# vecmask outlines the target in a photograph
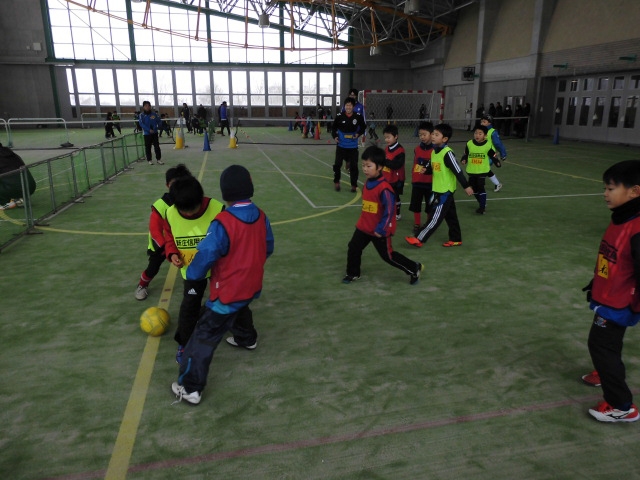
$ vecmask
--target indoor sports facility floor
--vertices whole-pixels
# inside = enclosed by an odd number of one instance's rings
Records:
[[[496,172],[505,187],[498,194],[489,189],[487,215],[475,215],[476,203],[459,190],[456,196],[463,237],[461,248],[441,248],[447,236],[444,224],[421,250],[407,245],[402,238],[412,231],[412,217],[405,206],[393,247],[426,266],[419,284],[411,287],[406,276],[382,262],[371,246],[363,254],[362,279],[343,285],[347,245],[359,214],[360,193],[334,192],[332,180],[333,145],[252,145],[250,137],[231,150],[227,138],[216,138],[208,152],[202,151],[202,138],[189,136],[184,151],[163,144],[164,167],[142,162],[47,222],[49,227],[2,250],[2,370],[0,468],[3,478],[74,480],[101,478],[156,479],[577,479],[640,478],[640,466],[634,454],[639,424],[600,424],[586,413],[601,397],[601,390],[583,385],[579,377],[592,369],[586,346],[591,317],[581,288],[589,282],[609,213],[602,199],[602,171],[619,160],[640,158],[639,148],[537,139],[531,142],[507,138],[508,161]],[[173,331],[154,339],[140,332],[137,319],[146,307],[161,305],[176,319],[182,293],[180,276],[166,264],[152,283],[149,298],[141,303],[133,297],[140,273],[146,266],[147,222],[151,203],[164,192],[164,170],[183,161],[202,182],[206,193],[219,199],[218,174],[234,162],[249,168],[255,185],[255,202],[269,215],[275,233],[275,252],[267,263],[263,294],[252,306],[259,337],[256,351],[237,350],[223,342],[216,352],[201,405],[175,404],[170,386],[177,376]],[[640,395],[640,336],[634,327],[627,332],[624,354],[630,386]],[[456,130],[452,145],[459,159],[470,133]],[[410,153],[416,139],[399,138]],[[93,134],[101,142],[101,132],[90,130],[77,135]],[[17,151],[30,164],[29,151]]]

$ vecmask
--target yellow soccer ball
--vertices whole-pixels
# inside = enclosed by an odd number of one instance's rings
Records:
[[[158,307],[150,307],[143,312],[140,318],[140,326],[143,331],[151,336],[160,336],[166,331],[170,323],[170,317],[167,311]]]

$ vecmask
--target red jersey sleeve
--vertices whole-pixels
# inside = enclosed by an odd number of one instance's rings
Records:
[[[164,229],[164,220],[161,215],[156,209],[157,208],[152,207],[151,212],[149,223],[149,231],[152,239],[158,247],[163,248],[165,244]]]

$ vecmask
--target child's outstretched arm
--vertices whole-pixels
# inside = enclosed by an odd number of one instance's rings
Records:
[[[228,234],[220,222],[214,220],[209,227],[206,237],[197,245],[197,252],[193,258],[186,271],[186,278],[189,280],[197,280],[205,278],[207,274],[217,260],[228,253],[230,244]]]

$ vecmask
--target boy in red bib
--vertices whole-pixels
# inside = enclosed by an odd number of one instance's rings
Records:
[[[598,382],[602,387],[604,400],[588,412],[600,422],[636,422],[640,416],[625,378],[626,374],[622,358],[623,338],[627,327],[636,325],[640,318],[640,160],[630,160],[617,163],[604,172],[603,179],[605,186],[604,199],[612,213],[611,221],[600,244],[593,280],[585,289],[591,308],[595,313],[588,339],[588,347],[595,371],[583,377],[586,383],[597,384],[587,381],[599,376]]]
[[[351,240],[348,245],[348,253],[346,274],[343,279],[343,283],[348,284],[360,278],[361,255],[368,244],[372,242],[380,256],[384,261],[410,275],[410,285],[418,282],[423,265],[407,258],[403,255],[393,250],[391,238],[396,228],[395,205],[395,195],[392,188],[382,175],[382,171],[385,161],[385,152],[378,147],[372,146],[365,149],[362,155],[362,169],[366,179],[362,194],[363,202],[362,211]]]
[[[211,271],[209,299],[185,348],[180,367],[178,381],[172,384],[172,390],[179,400],[184,400],[192,404],[198,404],[207,382],[208,373],[214,352],[226,332],[230,331],[234,335],[226,338],[227,344],[253,351],[257,346],[257,336],[249,304],[261,294],[265,262],[273,251],[274,241],[270,223],[264,212],[251,202],[254,190],[248,169],[239,165],[232,165],[224,170],[220,177],[220,189],[227,208],[217,216],[210,226],[206,236],[198,245],[196,254],[186,272],[186,278],[191,280],[204,279]]]

